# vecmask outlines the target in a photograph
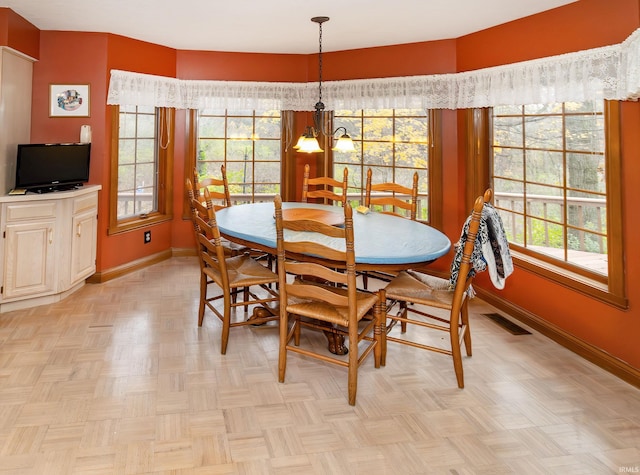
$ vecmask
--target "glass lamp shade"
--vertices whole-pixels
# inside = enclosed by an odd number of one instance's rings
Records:
[[[296,144],[293,148],[296,150],[299,150],[306,137],[305,133],[304,135],[303,133],[299,138]]]
[[[340,136],[333,148],[334,151],[343,152],[351,152],[355,151],[354,145],[351,138],[348,134],[344,134]]]
[[[310,153],[323,152],[323,149],[319,145],[318,140],[312,136],[306,135],[303,139],[298,141],[299,146],[298,149],[301,152]]]

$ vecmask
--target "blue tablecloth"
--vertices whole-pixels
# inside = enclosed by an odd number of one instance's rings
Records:
[[[432,261],[444,255],[449,251],[451,244],[448,238],[441,232],[425,224],[396,216],[373,212],[361,214],[353,210],[354,230],[354,243],[356,264],[418,264]],[[251,204],[236,205],[217,211],[216,218],[220,232],[230,238],[236,238],[276,250],[276,235],[274,214],[275,210],[273,203],[255,203]],[[342,207],[318,204],[285,202],[282,209],[294,208],[317,208],[343,214]],[[309,237],[296,232],[294,239],[307,240]],[[326,242],[334,247],[339,248],[342,241],[336,239],[334,243]]]

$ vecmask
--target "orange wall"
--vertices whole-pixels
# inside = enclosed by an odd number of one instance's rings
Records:
[[[466,71],[522,61],[620,43],[630,35],[638,26],[638,0],[581,0],[565,6],[462,37],[457,40],[458,71]]]
[[[34,68],[32,141],[77,140],[80,125],[87,123],[93,126],[92,181],[103,185],[100,205],[98,270],[104,271],[163,250],[193,246],[190,224],[182,219],[185,136],[185,111],[178,111],[175,144],[174,221],[154,226],[152,244],[143,245],[141,230],[114,236],[106,236],[107,194],[109,189],[110,113],[105,103],[110,68],[194,79],[273,81],[317,81],[317,55],[279,55],[171,50],[167,48],[109,34],[41,32],[39,50],[33,56],[41,58]],[[333,80],[431,74],[469,70],[618,43],[639,27],[639,0],[581,0],[566,6],[453,40],[324,53],[323,80]],[[640,252],[626,245],[627,286],[631,292],[629,310],[623,311],[585,297],[518,268],[499,296],[557,326],[561,329],[612,354],[636,368],[640,368],[640,351],[636,348],[640,335],[640,311],[633,290],[640,285]],[[460,225],[466,213],[464,195],[466,177],[465,164],[464,116],[461,111],[443,111],[443,135],[445,208],[443,228],[452,240],[457,240]],[[91,117],[84,119],[50,119],[47,114],[48,84],[54,82],[91,83]],[[640,162],[634,159],[640,154],[640,140],[636,132],[640,127],[640,104],[626,103],[622,106],[624,194],[625,203],[634,203],[640,200],[640,188],[633,183],[633,177],[640,177]],[[640,232],[629,207],[624,210],[626,243]],[[479,277],[477,285],[493,290],[486,276]],[[7,23],[8,13],[0,8],[0,26]],[[306,123],[306,115],[301,113],[299,123]],[[0,32],[0,44],[6,41]]]
[[[0,7],[0,46],[8,46],[29,56],[35,59],[39,59],[39,37],[40,31],[32,24],[8,8]]]

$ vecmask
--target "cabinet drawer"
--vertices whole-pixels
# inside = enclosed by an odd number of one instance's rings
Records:
[[[12,222],[34,219],[49,218],[54,218],[56,214],[57,202],[40,202],[31,204],[23,203],[17,203],[7,204],[5,209],[6,211],[6,222]]]
[[[72,213],[73,215],[93,209],[97,209],[98,200],[97,193],[92,193],[87,195],[76,198],[73,201],[73,206]]]

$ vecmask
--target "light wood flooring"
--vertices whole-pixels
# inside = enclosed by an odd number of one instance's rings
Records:
[[[40,475],[81,474],[607,474],[640,472],[640,391],[533,331],[531,335],[513,335],[482,314],[496,311],[476,298],[472,302],[473,357],[464,359],[466,389],[457,388],[451,360],[447,356],[389,343],[386,368],[374,369],[372,358],[361,368],[356,407],[348,406],[345,369],[290,354],[286,383],[277,382],[277,326],[232,328],[227,355],[220,355],[220,323],[208,312],[202,329],[196,326],[199,269],[195,257],[178,257],[106,283],[88,285],[58,304],[0,314],[0,474]],[[323,335],[313,332],[307,337],[325,346]]]

